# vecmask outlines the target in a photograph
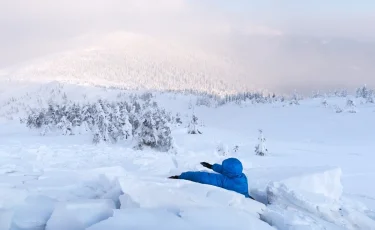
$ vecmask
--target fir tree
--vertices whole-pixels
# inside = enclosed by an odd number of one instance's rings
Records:
[[[359,98],[367,98],[369,95],[370,91],[365,84],[364,86],[357,89],[356,92],[356,97]]]
[[[60,121],[57,125],[58,128],[62,130],[62,134],[65,135],[73,135],[72,128],[72,123],[68,120],[66,116],[63,116]]]
[[[266,140],[263,135],[263,131],[261,130],[259,130],[258,144],[255,147],[255,151],[256,155],[263,156],[267,154],[268,154],[268,149],[266,147],[266,143],[265,145]]]
[[[176,115],[175,122],[178,124],[182,124],[181,117],[180,118],[180,113],[177,113]]]
[[[193,114],[191,122],[189,123],[188,130],[188,134],[202,134],[198,129],[198,118]]]
[[[356,113],[357,111],[356,112],[356,107],[354,101],[350,99],[347,99],[347,105],[346,103],[347,112],[352,113]]]
[[[98,133],[101,139],[101,140],[106,141],[104,142],[110,141],[108,130],[108,118],[105,112],[107,110],[103,107],[105,106],[103,102],[101,101],[99,101],[96,105],[95,107],[96,111],[95,122],[97,130],[96,129],[95,133]]]
[[[371,103],[371,104],[375,103],[374,100],[373,94],[372,96],[371,94],[368,98],[367,96],[366,103]]]
[[[139,137],[142,144],[147,146],[154,147],[156,146],[156,141],[157,141],[156,137],[155,124],[151,111],[149,110],[142,116],[141,131],[140,129]]]
[[[119,116],[118,120],[119,126],[120,138],[123,139],[130,139],[133,135],[133,127],[130,121],[127,108],[125,104],[119,104]]]
[[[322,101],[322,105],[325,107],[329,106],[328,105],[327,100],[324,98]]]
[[[153,114],[153,118],[155,122],[157,136],[156,147],[159,150],[164,152],[169,151],[172,147],[172,141],[171,130],[168,124],[168,117],[164,110],[156,110]]]

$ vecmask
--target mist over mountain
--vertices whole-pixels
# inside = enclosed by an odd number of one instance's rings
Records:
[[[12,67],[3,69],[0,73],[2,80],[6,79],[39,82],[57,81],[81,84],[122,87],[132,89],[169,90],[192,90],[217,94],[225,94],[253,90],[267,90],[280,93],[289,93],[296,90],[302,93],[308,93],[314,90],[326,90],[338,88],[347,88],[352,89],[364,84],[374,87],[375,59],[375,43],[343,39],[327,39],[312,37],[266,34],[249,35],[243,34],[218,36],[216,40],[201,39],[171,38],[125,32],[116,32],[89,40],[83,43],[77,48],[44,56]]]

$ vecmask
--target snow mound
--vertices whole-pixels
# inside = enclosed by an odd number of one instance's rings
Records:
[[[333,168],[320,171],[310,171],[310,174],[295,175],[289,178],[286,178],[276,182],[271,182],[267,188],[268,205],[266,211],[262,214],[262,218],[267,222],[279,229],[371,229],[375,229],[375,222],[364,213],[349,203],[342,200],[343,187],[341,184],[341,175],[342,173],[340,168]]]
[[[74,230],[83,230],[92,225],[109,218],[113,215],[113,209],[115,209],[115,203],[111,200],[107,200],[102,199],[98,200],[82,200],[74,202],[70,202],[58,204],[51,217],[47,223],[46,230],[63,230],[67,229]]]
[[[11,188],[5,187],[1,187],[0,192],[0,198],[1,196],[0,203],[0,209],[8,209],[13,207],[13,206],[22,204],[27,196],[28,196],[28,192],[22,189],[15,188],[9,187]]]
[[[253,215],[254,217],[259,218],[259,214],[263,213],[265,209],[265,205],[247,198],[240,194],[212,186],[199,184],[186,181],[161,179],[155,178],[141,178],[128,176],[128,177],[119,179],[119,183],[125,194],[120,198],[121,200],[122,208],[134,207],[147,208],[166,208],[179,210],[179,209],[187,207],[216,208],[230,207],[245,211]]]
[[[140,208],[140,204],[134,201],[129,195],[125,193],[126,194],[124,194],[119,197],[121,205],[120,207],[121,209],[134,208]]]
[[[29,196],[25,201],[25,203],[16,208],[15,212],[14,212],[11,224],[10,230],[44,230],[47,222],[51,215],[54,209],[56,201],[50,198],[43,196]]]
[[[297,176],[292,177],[282,180],[278,182],[273,182],[268,188],[268,198],[270,203],[275,203],[275,199],[277,200],[278,196],[275,196],[274,193],[278,193],[280,191],[296,194],[296,196],[300,195],[309,197],[311,199],[317,199],[324,197],[324,201],[325,200],[329,199],[333,201],[338,201],[341,196],[343,191],[343,187],[341,184],[341,177],[342,173],[340,168],[332,168],[334,169],[329,169],[319,172]]]
[[[103,230],[107,229],[116,230],[128,229],[151,230],[156,228],[166,230],[174,230],[176,229],[183,230],[198,229],[196,230],[217,229],[219,230],[224,229],[249,230],[253,229],[260,230],[270,230],[274,228],[250,215],[248,213],[228,208],[207,208],[203,209],[199,208],[190,208],[182,210],[177,210],[157,209],[130,209],[116,210],[114,216],[87,229],[88,230]]]

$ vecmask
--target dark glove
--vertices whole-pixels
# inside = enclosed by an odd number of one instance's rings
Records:
[[[177,176],[172,176],[168,178],[170,179],[179,179],[179,176],[175,175]]]
[[[212,169],[212,165],[206,162],[201,162],[201,165],[207,168]]]

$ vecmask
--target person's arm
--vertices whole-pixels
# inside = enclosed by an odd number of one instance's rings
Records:
[[[206,162],[201,162],[201,165],[207,168],[211,169],[216,172],[221,174],[222,172],[222,165],[218,164],[215,164],[213,165]]]
[[[222,170],[222,165],[218,164],[214,164],[212,167],[212,170],[220,174],[222,174],[223,168]]]
[[[202,172],[184,172],[186,173],[182,173],[179,177],[179,179],[187,180],[203,184],[206,184],[215,186],[222,187],[222,175],[212,173]]]

